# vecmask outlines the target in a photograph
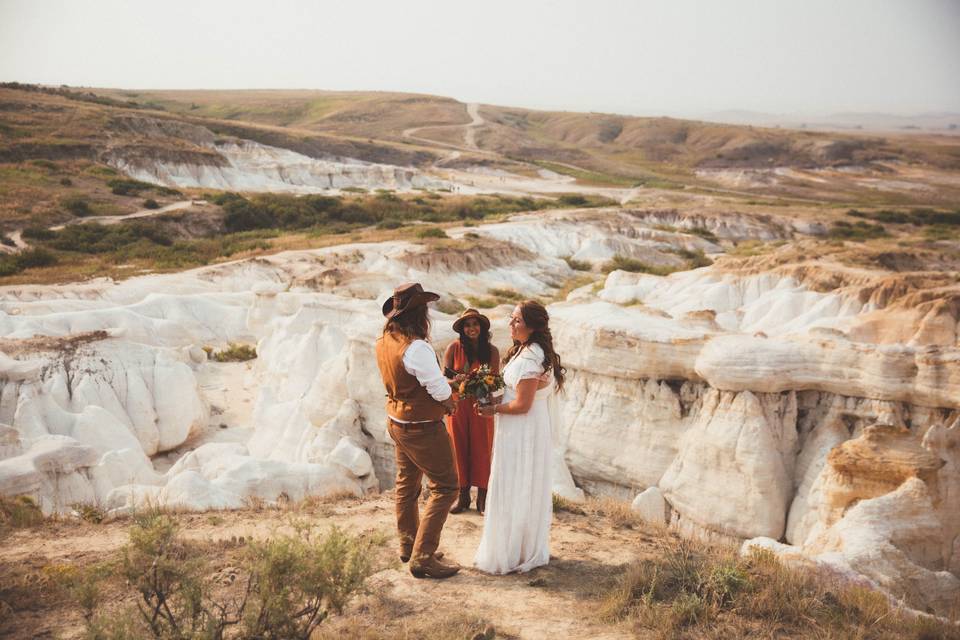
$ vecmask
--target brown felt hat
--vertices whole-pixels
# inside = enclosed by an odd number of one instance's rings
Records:
[[[477,310],[472,308],[469,308],[462,312],[458,319],[453,324],[453,330],[460,334],[462,326],[467,319],[476,318],[481,324],[483,331],[489,331],[490,327],[490,320],[484,315]]]
[[[399,286],[395,289],[392,297],[387,299],[383,304],[382,309],[383,315],[389,319],[397,316],[409,310],[426,304],[434,301],[439,300],[440,296],[436,293],[425,291],[419,283],[407,283]]]

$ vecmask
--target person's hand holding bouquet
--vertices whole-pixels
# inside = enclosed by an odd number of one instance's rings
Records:
[[[461,382],[458,390],[461,396],[473,398],[477,407],[499,403],[503,396],[504,383],[501,374],[493,373],[488,365],[484,365],[467,374]]]

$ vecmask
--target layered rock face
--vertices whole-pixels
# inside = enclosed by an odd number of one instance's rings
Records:
[[[260,191],[306,193],[351,187],[409,190],[415,188],[437,188],[446,186],[442,181],[427,176],[415,169],[381,164],[369,163],[347,158],[314,159],[295,152],[250,141],[239,141],[210,146],[223,160],[214,164],[178,161],[169,159],[148,159],[117,155],[110,159],[111,164],[134,178],[173,187],[200,187],[239,191]]]
[[[920,609],[948,615],[960,598],[957,564],[956,437],[960,419],[957,346],[950,344],[924,344],[917,339],[929,313],[897,313],[901,334],[914,336],[910,344],[866,342],[865,323],[875,324],[885,307],[865,294],[873,282],[823,293],[807,288],[795,277],[775,274],[735,274],[712,268],[661,277],[614,272],[598,293],[574,292],[569,301],[551,307],[559,349],[572,371],[564,440],[574,477],[588,488],[624,493],[623,486],[632,488],[637,510],[647,518],[671,525],[689,535],[743,541],[773,549],[785,556],[813,558],[848,576],[857,576]],[[940,324],[956,331],[957,316],[940,311]],[[903,300],[888,301],[896,309]]]
[[[642,515],[691,535],[748,542],[819,563],[876,586],[920,609],[946,614],[960,593],[960,384],[953,285],[937,281],[926,289],[904,278],[893,284],[826,265],[739,271],[722,264],[663,277],[615,271],[549,305],[555,343],[569,372],[557,434],[559,492],[576,498],[578,488],[631,498]],[[711,228],[718,239],[752,234],[788,238],[799,229],[760,217],[714,222],[662,212],[548,212],[470,229],[480,239],[453,242],[357,244],[288,253],[168,275],[54,287],[7,287],[2,291],[0,323],[7,340],[0,345],[0,492],[37,495],[47,511],[67,510],[75,502],[96,502],[120,511],[148,502],[193,509],[236,508],[252,500],[273,501],[343,491],[361,493],[392,485],[393,462],[372,346],[382,326],[380,303],[398,282],[420,281],[449,301],[505,288],[549,300],[577,276],[564,257],[598,264],[618,254],[670,265],[678,249],[718,253],[719,245],[682,230]],[[257,342],[258,359],[245,364],[209,362],[201,346],[221,347],[230,341]],[[495,343],[506,346],[509,303],[490,310]],[[452,317],[435,311],[433,335],[439,350],[452,338]]]

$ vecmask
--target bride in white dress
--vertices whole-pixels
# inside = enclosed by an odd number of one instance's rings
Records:
[[[514,345],[507,354],[502,373],[506,387],[502,403],[478,408],[482,415],[496,415],[495,432],[483,533],[474,561],[475,567],[492,574],[528,571],[549,562],[549,536],[552,517],[552,474],[553,440],[549,400],[554,391],[562,388],[565,370],[553,348],[546,309],[537,301],[524,301],[515,308],[511,317],[510,327]]]

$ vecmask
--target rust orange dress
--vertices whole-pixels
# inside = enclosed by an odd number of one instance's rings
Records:
[[[474,399],[464,398],[459,400],[455,412],[447,418],[447,427],[453,445],[460,488],[465,489],[473,486],[486,490],[489,477],[494,428],[494,421],[492,417],[480,417],[473,408]],[[465,351],[461,343],[457,341],[452,344],[453,368],[459,373],[468,372],[468,363]],[[499,363],[497,358],[491,357],[490,369],[499,373]],[[479,368],[483,363],[475,362],[469,371]]]

